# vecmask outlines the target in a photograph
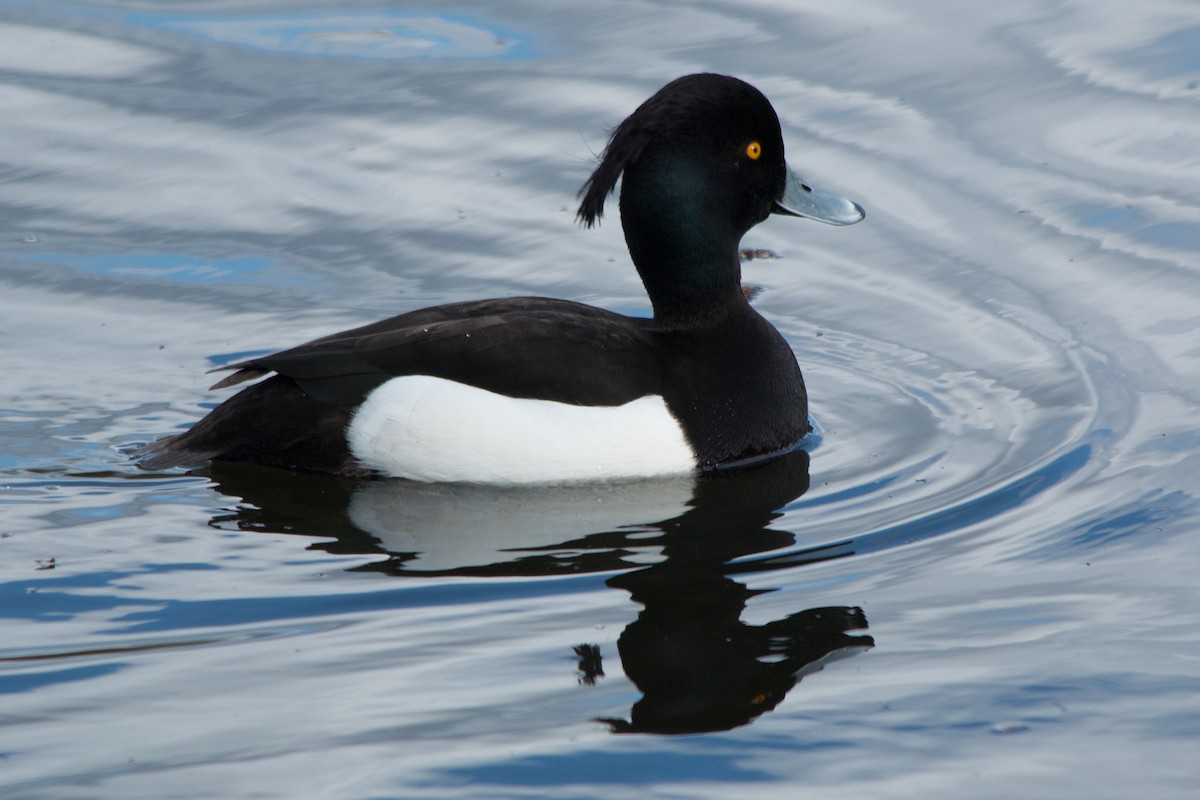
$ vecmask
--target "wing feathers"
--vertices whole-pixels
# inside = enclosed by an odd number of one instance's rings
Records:
[[[232,364],[225,368],[238,370],[215,384],[214,389],[236,385],[273,371],[292,378],[319,401],[348,407],[359,404],[371,390],[394,376],[423,373],[456,381],[510,396],[553,400],[581,405],[618,405],[659,390],[660,372],[657,346],[646,321],[580,304],[543,298],[516,298],[453,304],[416,311],[359,328],[327,336],[281,352]]]

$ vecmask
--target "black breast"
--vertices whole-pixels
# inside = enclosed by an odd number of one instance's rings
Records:
[[[774,453],[793,447],[808,431],[807,396],[801,372],[792,351],[778,331],[746,304],[740,304],[721,323],[695,330],[673,330],[660,332],[664,350],[672,355],[665,366],[664,397],[672,413],[679,419],[697,454],[701,469],[727,462]]]

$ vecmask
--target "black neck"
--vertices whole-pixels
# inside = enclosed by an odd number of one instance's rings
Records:
[[[738,245],[743,231],[733,230],[727,221],[732,215],[719,205],[724,194],[705,190],[705,171],[693,168],[685,158],[668,155],[646,160],[635,169],[627,169],[623,179],[620,201],[622,224],[629,250],[650,298],[656,319],[671,325],[691,326],[725,315],[731,307],[743,303]]]

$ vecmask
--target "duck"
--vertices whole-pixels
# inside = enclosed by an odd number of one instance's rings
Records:
[[[648,295],[652,317],[633,317],[565,299],[518,297],[458,302],[413,311],[218,368],[232,372],[212,386],[213,391],[251,382],[182,433],[158,439],[135,453],[144,469],[199,468],[212,461],[245,462],[356,478],[398,478],[418,481],[518,485],[643,479],[736,469],[793,452],[810,431],[807,391],[797,359],[783,336],[751,306],[741,283],[740,239],[772,214],[845,226],[865,218],[861,205],[806,183],[787,164],[779,116],[762,92],[737,77],[702,72],[668,82],[613,129],[594,171],[579,190],[578,222],[587,229],[598,224],[620,180],[619,213],[628,252]]]

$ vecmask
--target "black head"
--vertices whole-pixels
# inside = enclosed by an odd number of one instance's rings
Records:
[[[701,186],[709,196],[707,217],[717,213],[722,219],[704,220],[731,226],[739,235],[767,217],[784,191],[787,175],[782,136],[777,115],[766,97],[750,84],[732,77],[713,74],[698,74],[681,77],[667,84],[614,129],[599,165],[580,191],[579,221],[590,227],[602,216],[605,202],[623,172],[628,185],[632,173],[641,170],[695,170],[688,187]]]
[[[682,324],[710,319],[743,302],[738,248],[743,235],[773,212],[844,225],[862,220],[863,212],[857,204],[807,185],[787,167],[778,117],[768,100],[754,87],[733,77],[698,73],[674,80],[646,101],[613,131],[600,164],[582,188],[578,220],[590,227],[601,217],[606,199],[621,178],[620,212],[626,243],[655,309],[655,318]]]

